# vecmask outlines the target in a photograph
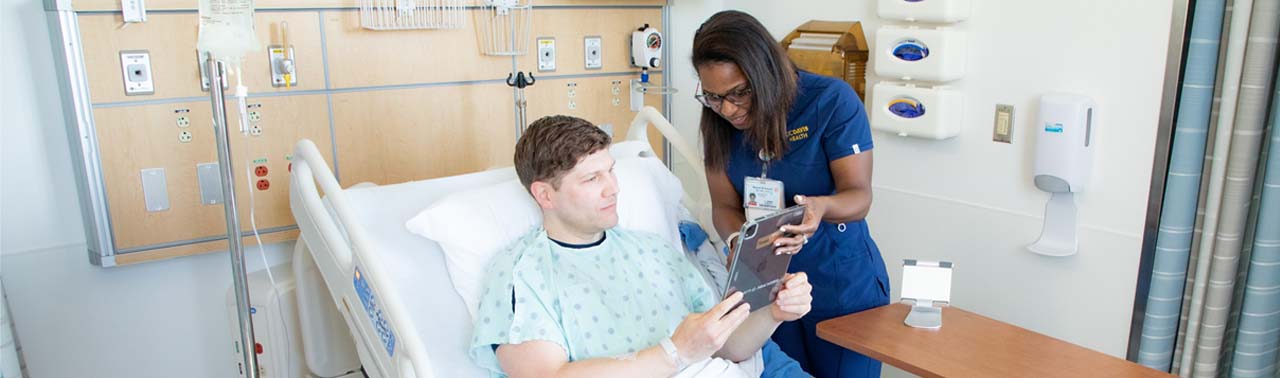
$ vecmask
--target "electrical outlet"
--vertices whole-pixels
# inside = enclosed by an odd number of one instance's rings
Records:
[[[602,38],[599,36],[586,36],[584,39],[584,51],[585,69],[602,69]]]
[[[260,191],[265,191],[269,189],[270,188],[270,184],[269,180],[265,179],[259,179],[256,183],[256,188]]]
[[[611,101],[612,106],[616,107],[620,106],[621,102],[619,95],[621,91],[621,80],[615,80],[611,82],[612,87],[611,92],[613,97]]]
[[[255,111],[250,111],[249,114],[249,120],[253,122],[259,122],[261,119],[261,115],[259,112]]]
[[[190,126],[190,121],[188,117],[184,116],[179,116],[177,119],[176,123],[179,128],[186,128]]]
[[[556,71],[556,54],[555,39],[551,37],[539,37],[536,42],[537,43],[538,59],[538,71],[543,72]]]
[[[255,123],[250,126],[249,130],[249,134],[252,136],[260,136],[263,132],[261,127]]]
[[[255,176],[260,177],[265,177],[269,172],[268,168],[264,165],[260,165],[260,166],[255,167],[254,172]]]
[[[126,96],[145,95],[154,94],[155,89],[149,52],[146,50],[128,50],[119,52],[125,92]]]
[[[188,131],[184,130],[179,133],[178,140],[182,143],[189,143],[193,140],[193,135]]]

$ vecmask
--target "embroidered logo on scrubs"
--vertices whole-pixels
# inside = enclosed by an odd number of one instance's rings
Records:
[[[805,125],[788,131],[788,138],[790,142],[794,142],[808,138],[808,133],[809,129],[807,125]]]

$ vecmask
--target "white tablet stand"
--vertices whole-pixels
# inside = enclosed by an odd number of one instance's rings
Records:
[[[951,276],[953,263],[949,262],[920,261],[908,259],[903,263],[902,290],[901,300],[912,300],[914,304],[904,323],[912,327],[931,329],[940,329],[942,324],[941,308],[933,305],[945,305],[950,303]]]

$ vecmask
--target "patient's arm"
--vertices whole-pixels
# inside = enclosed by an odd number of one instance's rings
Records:
[[[649,347],[636,353],[633,357],[599,358],[570,362],[563,348],[552,342],[535,340],[517,344],[504,344],[498,347],[496,353],[503,371],[513,378],[532,377],[663,377],[674,375],[676,367],[667,357],[664,350],[658,346]]]
[[[677,373],[677,364],[670,360],[662,348],[655,345],[638,352],[633,356],[617,356],[609,358],[595,358],[569,362],[565,349],[553,342],[533,340],[518,344],[501,344],[495,352],[501,367],[510,377],[667,377]],[[671,342],[676,346],[681,360],[687,363],[697,362],[712,356],[748,318],[750,306],[744,305],[734,309],[734,305],[742,300],[742,293],[735,293],[706,312],[690,314],[683,319],[671,337]]]
[[[764,345],[781,322],[797,320],[810,312],[812,299],[811,292],[812,287],[807,280],[807,275],[801,272],[787,275],[783,280],[783,289],[779,291],[776,301],[770,304],[768,308],[753,312],[745,322],[730,337],[723,348],[715,356],[738,362],[749,358]]]

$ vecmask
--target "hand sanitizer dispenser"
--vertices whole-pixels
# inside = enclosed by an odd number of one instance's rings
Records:
[[[1037,131],[1036,152],[1033,178],[1036,187],[1052,194],[1046,209],[1043,229],[1039,240],[1027,248],[1033,252],[1053,256],[1068,256],[1076,253],[1078,246],[1076,234],[1076,209],[1073,199],[1073,193],[1083,191],[1089,184],[1093,164],[1094,136],[1096,132],[1096,104],[1092,99],[1080,95],[1061,93],[1046,94],[1041,98],[1039,113],[1035,126]]]

